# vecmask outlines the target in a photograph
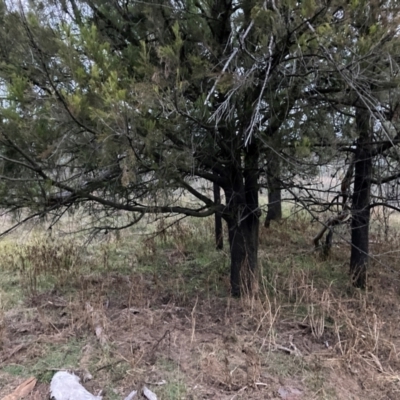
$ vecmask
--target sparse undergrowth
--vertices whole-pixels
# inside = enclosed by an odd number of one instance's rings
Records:
[[[305,217],[290,219],[261,232],[260,262],[261,266],[260,287],[258,296],[237,300],[229,298],[229,266],[226,252],[214,250],[212,220],[185,220],[173,226],[164,235],[138,237],[135,231],[127,231],[105,237],[88,245],[83,238],[45,235],[38,229],[22,241],[11,237],[0,242],[0,398],[11,391],[24,378],[34,375],[40,383],[31,398],[42,398],[53,373],[59,369],[70,369],[83,377],[94,376],[84,384],[93,394],[103,389],[104,399],[120,399],[130,391],[147,385],[162,399],[271,399],[275,398],[328,399],[361,399],[394,398],[400,389],[397,350],[400,327],[399,298],[399,271],[391,251],[399,246],[396,234],[390,241],[382,241],[378,236],[372,246],[373,256],[368,288],[365,292],[353,289],[347,276],[348,244],[338,240],[329,259],[324,261],[310,247],[313,228]]]

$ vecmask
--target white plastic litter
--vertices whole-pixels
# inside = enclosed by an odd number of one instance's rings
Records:
[[[150,390],[145,386],[143,388],[143,395],[149,400],[157,400],[157,397],[155,393]]]
[[[80,383],[80,378],[77,376],[66,371],[58,371],[53,377],[50,384],[50,398],[56,400],[102,400],[102,396],[94,396],[83,387]],[[143,395],[149,400],[157,400],[157,395],[145,386],[143,388]],[[136,396],[138,392],[134,390],[123,400],[133,400]]]
[[[126,396],[124,400],[131,400],[135,398],[137,393],[137,391],[133,390],[135,391],[132,391],[127,397]]]
[[[50,388],[51,399],[52,398],[56,400],[102,400],[102,396],[94,396],[83,387],[80,383],[80,378],[75,375],[65,371],[58,371],[53,377],[51,381]]]

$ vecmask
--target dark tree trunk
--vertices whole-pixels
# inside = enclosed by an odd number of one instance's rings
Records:
[[[231,178],[232,186],[226,190],[227,203],[229,206],[229,211],[225,218],[228,224],[229,234],[229,240],[231,259],[231,292],[233,296],[238,297],[244,294],[251,294],[256,292],[258,267],[258,248],[259,222],[260,212],[258,202],[258,148],[254,145],[250,145],[246,151],[245,160],[245,168],[243,174],[238,170],[232,170]]]
[[[265,220],[264,225],[267,229],[270,225],[270,221],[277,221],[281,219],[282,217],[282,212],[281,193],[281,189],[277,189],[273,191],[268,190],[268,208],[267,215]]]
[[[326,235],[325,242],[322,249],[322,254],[325,259],[326,259],[329,257],[332,246],[333,234],[333,228],[330,228],[328,234]]]
[[[255,222],[253,218],[247,218],[241,221],[240,225],[232,218],[228,222],[231,263],[231,294],[235,297],[239,297],[244,294],[250,294],[254,292],[257,275],[258,241],[258,230],[259,224]]]
[[[350,271],[354,286],[361,288],[365,288],[366,282],[366,275],[368,263],[369,241],[370,203],[371,173],[372,175],[372,161],[370,149],[370,134],[369,117],[367,113],[357,109],[356,116],[356,123],[359,136],[355,156],[354,186],[354,190],[352,198],[352,221],[351,248]]]
[[[273,221],[280,220],[282,216],[281,185],[280,184],[280,163],[279,159],[277,155],[271,151],[268,157],[269,159],[267,173],[268,197],[268,208],[267,215],[265,220],[264,225],[267,229],[270,225],[270,222]]]
[[[218,250],[222,250],[223,248],[223,234],[222,217],[220,213],[215,213],[215,233],[216,249]],[[221,204],[220,187],[215,183],[213,184],[213,188],[214,200],[215,204]]]

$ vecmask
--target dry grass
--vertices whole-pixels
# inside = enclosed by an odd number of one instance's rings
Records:
[[[398,351],[400,337],[399,272],[395,255],[400,241],[396,235],[384,242],[376,236],[372,247],[373,255],[368,290],[364,292],[351,288],[347,275],[348,245],[342,241],[335,242],[331,257],[325,261],[312,251],[311,240],[315,230],[306,218],[300,216],[261,232],[260,262],[261,266],[260,290],[258,295],[237,300],[229,298],[228,257],[226,253],[213,250],[213,220],[187,220],[172,227],[166,234],[153,238],[138,239],[135,231],[127,231],[87,245],[77,237],[66,239],[55,234],[50,238],[36,228],[21,243],[14,237],[0,243],[3,256],[0,263],[0,399],[28,376],[35,375],[41,383],[31,398],[43,398],[54,370],[67,368],[85,377],[94,376],[84,385],[94,393],[103,388],[105,399],[119,399],[134,389],[147,385],[162,399],[362,399],[397,398],[400,385]]]

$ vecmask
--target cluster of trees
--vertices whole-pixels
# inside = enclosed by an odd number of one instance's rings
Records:
[[[310,211],[315,206],[327,210],[330,206],[307,181],[324,166],[334,162],[341,166],[337,173],[345,178],[342,187],[332,188],[332,194],[351,215],[352,247],[350,266],[354,284],[360,287],[365,285],[368,256],[368,233],[371,208],[379,204],[397,208],[397,180],[400,176],[398,145],[400,138],[398,119],[400,115],[398,1],[384,0],[214,0],[48,0],[16,3],[0,0],[0,207],[8,212],[24,211],[24,220],[49,214],[56,219],[75,205],[85,205],[93,215],[96,229],[120,229],[134,224],[146,213],[200,217],[215,215],[218,231],[220,218],[227,223],[231,261],[231,293],[236,296],[253,289],[257,271],[258,236],[260,221],[259,192],[265,186],[269,191],[269,207],[265,225],[281,216],[281,193],[283,189]],[[129,211],[130,219],[121,226],[113,214],[121,210]],[[214,189],[211,195],[200,189],[198,180],[210,182]]]

